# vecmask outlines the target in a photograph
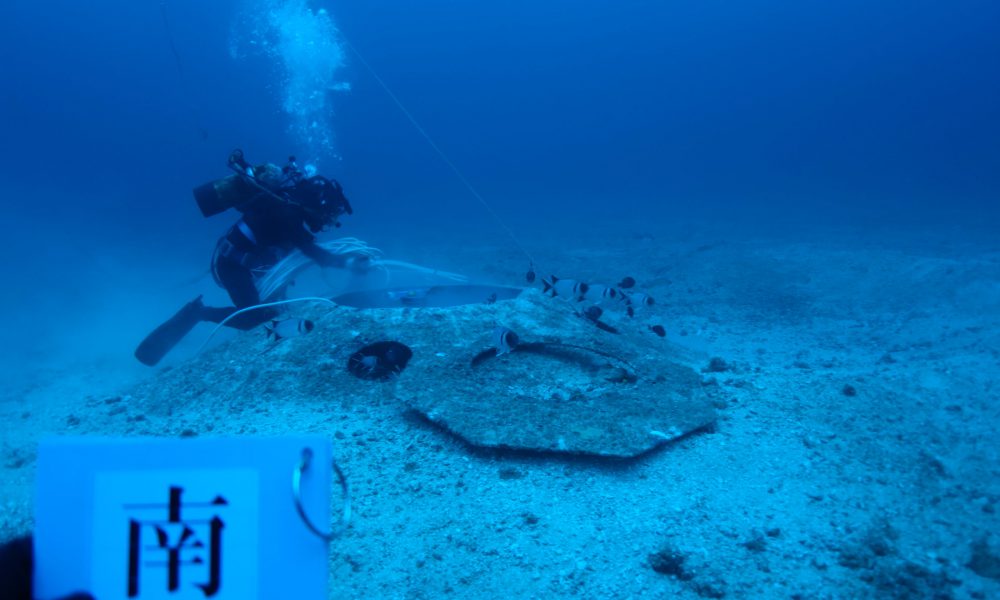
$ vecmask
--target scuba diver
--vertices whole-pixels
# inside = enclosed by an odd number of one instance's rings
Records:
[[[229,319],[235,312],[262,303],[256,279],[296,249],[322,267],[364,269],[368,266],[366,257],[337,254],[327,251],[316,243],[315,235],[331,226],[339,227],[339,215],[354,213],[339,182],[315,174],[312,168],[300,169],[292,156],[283,168],[271,163],[251,167],[241,151],[236,150],[230,155],[228,165],[236,173],[193,189],[195,199],[203,215],[209,217],[233,207],[243,215],[218,241],[212,258],[211,271],[215,282],[226,290],[235,306],[218,307],[206,306],[200,296],[187,304],[145,338],[135,351],[136,358],[145,365],[154,366],[200,322],[222,323],[241,330],[247,330],[275,318],[277,309],[270,307],[244,312]]]

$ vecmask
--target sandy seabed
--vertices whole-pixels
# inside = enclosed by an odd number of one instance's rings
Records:
[[[667,340],[698,351],[704,359],[696,366],[720,399],[718,425],[630,461],[478,451],[420,420],[408,417],[388,386],[375,403],[293,394],[284,402],[217,398],[210,382],[190,381],[196,395],[170,406],[148,404],[142,391],[187,365],[129,384],[97,358],[28,374],[0,399],[0,422],[4,423],[0,476],[0,539],[31,531],[36,442],[49,434],[191,436],[270,435],[297,432],[328,434],[353,487],[355,515],[350,531],[331,545],[329,598],[769,598],[1000,598],[1000,376],[1000,245],[959,234],[831,232],[820,235],[749,235],[709,225],[662,228],[648,224],[579,232],[564,240],[545,238],[531,247],[537,263],[566,277],[612,283],[630,274],[658,303],[636,318],[636,327],[664,324]],[[523,283],[524,258],[513,248],[467,240],[460,253],[427,245],[408,259],[454,271],[475,271],[498,283]],[[291,339],[281,353],[294,353],[297,340]]]

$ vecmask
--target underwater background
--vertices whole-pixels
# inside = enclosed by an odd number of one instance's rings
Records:
[[[606,556],[610,580],[593,573],[599,560],[568,555],[506,572],[520,595],[603,597],[674,593],[705,597],[765,597],[776,579],[785,582],[775,597],[926,597],[937,594],[984,598],[1000,593],[1000,544],[994,507],[1000,502],[997,387],[1000,357],[1000,4],[984,0],[863,2],[511,0],[495,3],[446,0],[6,1],[0,24],[0,173],[3,177],[3,366],[5,414],[50,414],[61,425],[72,399],[103,397],[156,375],[131,357],[135,346],[149,330],[197,295],[223,300],[207,271],[214,243],[236,219],[234,212],[204,219],[190,194],[193,187],[226,176],[229,151],[241,147],[253,163],[296,157],[341,182],[356,211],[336,234],[361,238],[392,256],[498,284],[523,285],[529,254],[561,277],[618,279],[633,275],[656,295],[670,342],[706,331],[696,349],[736,364],[735,375],[714,375],[735,394],[781,388],[806,407],[739,408],[718,427],[754,447],[771,432],[819,424],[832,430],[795,437],[794,448],[858,448],[828,417],[879,412],[865,387],[893,388],[878,401],[899,408],[898,393],[928,403],[926,415],[858,428],[858,437],[894,439],[944,483],[927,494],[899,491],[914,503],[899,512],[917,516],[928,506],[967,518],[922,538],[918,519],[893,523],[892,501],[882,513],[848,504],[891,541],[912,534],[912,546],[848,557],[841,546],[807,546],[829,560],[764,552],[789,526],[742,525],[734,515],[721,538],[677,534],[672,545],[706,561],[725,542],[747,555],[718,560],[716,580],[693,586],[682,570],[654,569],[655,534],[625,546],[635,555],[619,565]],[[4,426],[5,492],[17,499],[0,532],[13,535],[30,527],[31,449],[40,434],[81,432],[16,417],[15,427]],[[339,597],[386,594],[375,558],[356,568],[349,555],[343,570]],[[392,579],[399,597],[436,597],[466,584]],[[695,478],[718,463],[704,456],[685,472],[682,447],[667,449],[675,476]],[[845,478],[808,493],[814,504],[852,497]],[[816,342],[851,327],[879,330],[877,341]],[[482,597],[499,596],[505,582],[464,573]],[[825,416],[809,413],[819,376],[828,393]],[[170,356],[170,366],[186,363],[210,329]],[[853,549],[869,543],[859,527],[841,529]],[[520,462],[511,485],[544,477]],[[602,479],[613,496],[615,473],[588,471],[580,477]],[[632,481],[654,504],[662,491],[650,482]],[[904,565],[877,572],[887,554]],[[86,433],[120,433],[97,424]],[[727,495],[727,483],[702,493]],[[948,435],[922,437],[940,425]],[[891,464],[909,473],[905,456]]]
[[[954,224],[987,230],[997,222],[1000,154],[998,5],[990,2],[842,2],[827,7],[787,2],[419,2],[45,2],[12,1],[0,26],[5,59],[0,149],[6,184],[9,260],[4,312],[19,316],[4,329],[21,356],[40,344],[45,356],[66,347],[65,321],[102,321],[70,352],[92,351],[100,336],[124,344],[153,299],[135,289],[173,284],[163,269],[202,268],[229,218],[202,219],[189,193],[192,187],[227,174],[224,159],[238,146],[254,161],[282,162],[291,153],[342,181],[357,210],[345,231],[362,238],[369,232],[419,227],[423,244],[458,230],[504,236],[346,45],[349,41],[514,231],[571,238],[577,228],[597,230],[619,221],[675,221],[692,216],[787,231],[843,224],[880,231],[901,226]]]

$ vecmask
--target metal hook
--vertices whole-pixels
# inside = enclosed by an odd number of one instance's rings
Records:
[[[346,477],[336,462],[332,461],[332,468],[337,478],[339,487],[340,485],[343,504],[341,516],[336,526],[328,533],[320,530],[308,517],[303,507],[301,493],[301,481],[303,473],[308,469],[313,457],[313,451],[309,448],[304,448],[300,462],[293,471],[292,480],[292,491],[296,509],[300,517],[309,530],[319,537],[329,542],[344,533],[349,523],[351,515],[350,492]]]

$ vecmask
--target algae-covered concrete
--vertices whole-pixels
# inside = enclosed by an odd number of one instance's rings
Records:
[[[209,402],[215,406],[281,406],[290,402],[342,406],[398,400],[474,446],[624,457],[638,455],[666,441],[710,426],[716,417],[697,373],[683,362],[693,358],[621,314],[617,335],[603,330],[577,312],[578,306],[529,290],[512,300],[444,308],[392,308],[360,310],[342,307],[298,308],[295,313],[312,317],[317,325],[312,333],[275,343],[262,335],[245,335],[203,354],[199,360],[166,372],[137,388],[135,395],[139,403],[167,410],[190,401]],[[359,379],[347,371],[349,356],[367,344],[387,340],[399,341],[414,351],[405,371],[388,383]],[[500,357],[491,351],[493,330],[499,323],[519,333],[523,345]]]
[[[712,425],[716,416],[702,388],[700,377],[693,369],[679,362],[688,356],[646,328],[626,319],[612,334],[577,313],[577,306],[530,291],[513,301],[457,308],[447,315],[449,338],[436,352],[423,355],[400,380],[397,394],[425,417],[477,446],[628,457],[640,454],[666,441]],[[512,352],[498,356],[492,350],[495,323],[516,331],[522,343]],[[414,332],[422,339],[433,339],[441,316],[429,316],[414,323]]]

